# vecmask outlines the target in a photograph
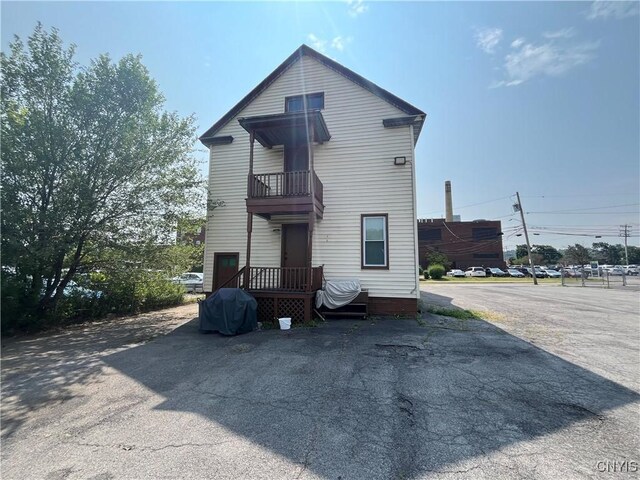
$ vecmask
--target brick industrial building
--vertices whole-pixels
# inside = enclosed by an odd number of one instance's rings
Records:
[[[438,252],[446,256],[451,264],[451,268],[464,269],[472,266],[495,267],[502,268],[506,266],[503,256],[502,231],[501,222],[488,220],[459,221],[459,217],[453,215],[451,181],[446,181],[445,186],[445,200],[446,218],[418,220],[419,264],[423,267],[427,266],[427,257],[430,252]]]
[[[418,219],[419,262],[421,266],[426,267],[426,259],[429,251],[435,251],[447,256],[451,264],[451,268],[465,269],[472,266],[479,266],[504,268],[503,250],[501,222],[488,220],[464,221],[449,222],[441,218],[438,219]]]

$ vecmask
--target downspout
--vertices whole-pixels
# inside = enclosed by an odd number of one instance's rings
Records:
[[[419,280],[418,268],[419,260],[418,231],[417,233],[417,207],[415,175],[415,156],[414,133],[414,126],[412,123],[409,127],[410,141],[410,145],[412,154],[411,163],[411,174],[412,192],[413,214],[414,246],[414,251],[415,259],[414,268],[415,288],[409,293],[415,293],[418,300],[420,299]]]

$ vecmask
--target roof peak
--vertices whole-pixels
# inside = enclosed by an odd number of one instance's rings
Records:
[[[426,117],[426,113],[370,81],[360,75],[314,49],[303,43],[273,71],[261,82],[243,98],[228,112],[202,135],[199,139],[206,145],[205,139],[213,137],[216,133],[267,88],[293,64],[303,56],[309,56],[342,75],[363,88],[386,101],[408,115]],[[418,130],[415,135],[416,142],[422,126],[422,120],[417,126]]]

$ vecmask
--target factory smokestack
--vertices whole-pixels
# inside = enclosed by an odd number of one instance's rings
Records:
[[[447,222],[453,222],[452,194],[451,189],[451,181],[445,181],[445,197],[446,219]]]

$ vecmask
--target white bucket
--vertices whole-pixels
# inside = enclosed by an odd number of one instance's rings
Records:
[[[286,330],[290,329],[291,325],[291,318],[287,317],[283,318],[279,318],[280,329],[282,330]]]

